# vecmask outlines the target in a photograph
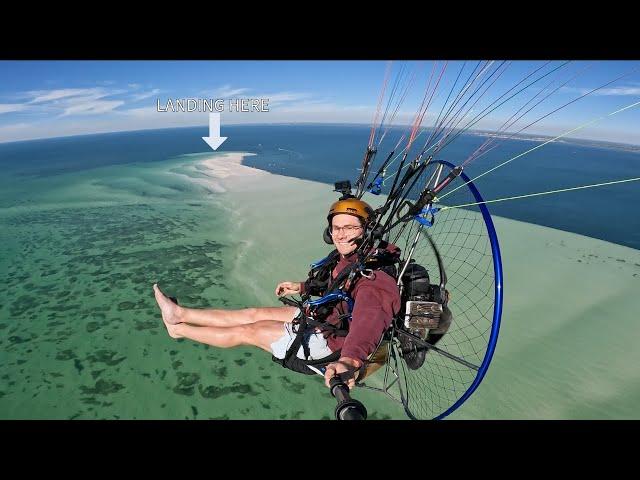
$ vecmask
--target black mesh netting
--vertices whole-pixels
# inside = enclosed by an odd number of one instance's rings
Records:
[[[453,319],[445,334],[426,338],[430,343],[437,339],[436,346],[456,358],[450,358],[436,351],[427,351],[423,362],[410,368],[405,360],[401,361],[400,376],[404,392],[403,401],[410,416],[420,419],[435,418],[449,409],[466,393],[479,371],[456,359],[461,359],[478,367],[482,365],[489,343],[493,320],[495,301],[495,276],[491,242],[485,222],[478,205],[462,208],[446,209],[435,214],[434,224],[430,227],[422,226],[415,220],[398,226],[391,231],[390,241],[402,249],[403,260],[407,256],[416,237],[420,233],[412,258],[420,265],[427,269],[430,283],[437,285],[441,282],[440,270],[434,250],[426,236],[430,235],[441,256],[449,299],[448,305]],[[430,179],[443,179],[452,170],[445,165],[438,176],[436,169],[443,164],[435,163],[428,166],[407,197],[414,200]],[[477,201],[469,187],[465,185],[443,198],[435,207],[453,206]],[[465,183],[459,176],[440,194],[440,198]],[[399,357],[404,358],[402,352],[396,351]]]

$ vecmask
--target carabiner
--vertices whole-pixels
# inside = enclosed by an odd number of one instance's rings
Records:
[[[371,280],[375,279],[375,275],[372,269],[362,269],[360,272],[361,276],[370,280]],[[367,274],[365,274],[365,272],[370,272]]]

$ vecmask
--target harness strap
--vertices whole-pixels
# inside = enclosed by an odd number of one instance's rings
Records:
[[[277,363],[282,365],[284,367],[296,372],[311,375],[316,375],[317,371],[311,369],[310,366],[320,369],[332,362],[336,361],[340,358],[341,350],[339,350],[321,359],[311,360],[305,360],[295,357],[291,357],[286,363],[282,360],[272,355],[272,360]]]
[[[345,326],[344,321],[350,317],[350,314],[344,314],[339,317],[341,323],[339,326],[331,324],[323,320],[318,320],[308,317],[307,318],[307,327],[310,331],[310,327],[321,327],[325,331],[330,331],[334,335],[340,337],[347,336],[349,330]]]
[[[310,336],[313,332],[310,330],[306,331],[308,332],[303,333],[302,346],[305,359],[308,359],[310,356],[309,340]]]
[[[302,311],[298,318],[300,319],[298,323],[298,331],[296,332],[296,336],[293,342],[287,351],[282,361],[283,367],[292,358],[290,357],[295,357],[299,349],[302,344],[304,335],[307,328],[307,317]],[[308,358],[307,352],[305,352],[305,356]],[[308,345],[307,348],[308,351]]]
[[[353,263],[344,268],[337,276],[327,287],[327,293],[329,293],[336,289],[340,289],[343,282],[348,281],[349,276],[360,266],[359,263]]]
[[[272,359],[286,368],[302,373],[311,374],[315,373],[306,365],[325,365],[340,358],[340,349],[325,358],[312,361],[308,360],[310,353],[308,341],[309,335],[316,327],[320,327],[324,331],[330,331],[332,335],[339,337],[345,337],[349,334],[348,321],[345,326],[345,319],[349,318],[350,314],[343,314],[340,318],[341,322],[339,326],[333,325],[323,320],[318,320],[301,312],[298,323],[298,329],[294,340],[281,360],[273,355]],[[324,295],[328,295],[337,290],[343,290],[348,294],[360,278],[365,266],[359,261],[346,266],[331,282],[330,272],[335,266],[339,257],[335,249],[329,256],[313,265],[306,283],[308,290],[320,291],[323,284],[323,277],[329,277]],[[387,270],[390,266],[395,274],[395,265],[385,265],[386,258],[382,257],[375,260],[370,271],[374,269]],[[302,345],[305,360],[299,359],[297,353]]]

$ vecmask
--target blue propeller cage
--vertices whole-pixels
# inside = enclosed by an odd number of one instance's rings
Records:
[[[477,206],[481,212],[487,231],[492,253],[495,281],[495,285],[494,290],[495,298],[491,330],[487,347],[483,360],[472,383],[459,399],[450,407],[442,413],[433,419],[438,420],[443,419],[462,406],[478,387],[485,376],[490,364],[497,344],[502,314],[504,289],[503,276],[503,270],[499,244],[497,234],[490,214],[486,204],[481,203]],[[485,202],[480,193],[469,177],[463,172],[459,175],[471,192],[477,202]],[[441,160],[437,160],[433,162],[442,164],[452,169],[456,167],[449,162]],[[416,419],[408,410],[405,405],[405,410],[411,419]]]

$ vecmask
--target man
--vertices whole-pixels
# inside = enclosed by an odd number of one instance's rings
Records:
[[[187,338],[214,346],[224,348],[242,345],[254,345],[272,354],[282,360],[296,336],[292,322],[300,313],[298,309],[290,306],[249,308],[237,310],[203,309],[184,308],[173,302],[154,284],[154,293],[169,335],[174,338]],[[400,297],[394,278],[380,269],[363,276],[359,275],[349,295],[355,300],[347,336],[338,336],[329,328],[315,327],[305,336],[306,348],[301,347],[296,354],[297,358],[305,359],[304,349],[309,355],[309,359],[316,360],[325,357],[341,349],[340,359],[325,366],[324,377],[328,388],[331,377],[341,374],[350,389],[355,385],[355,373],[373,352],[383,334],[400,308]],[[338,260],[331,273],[332,279],[351,264],[357,261],[356,251],[368,224],[373,218],[373,211],[369,205],[355,198],[340,199],[331,206],[328,217],[328,233],[339,254]],[[274,291],[277,296],[306,293],[307,282],[281,282]],[[339,302],[331,308],[324,320],[330,325],[340,325],[346,307],[345,302]],[[399,258],[399,248],[389,244],[386,249],[395,258]]]

